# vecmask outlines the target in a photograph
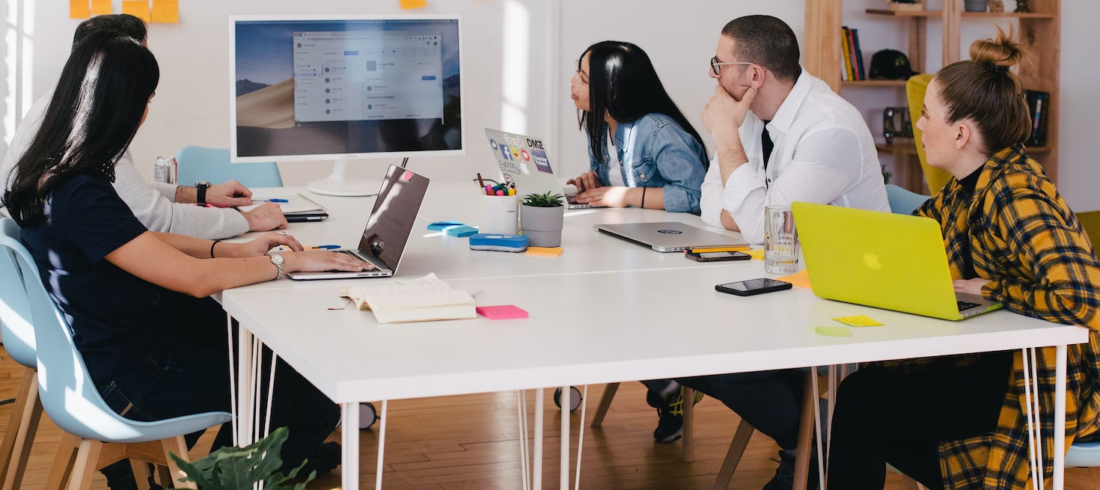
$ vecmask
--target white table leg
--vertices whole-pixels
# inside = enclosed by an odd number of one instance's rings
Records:
[[[244,447],[250,444],[249,434],[251,427],[251,420],[249,408],[249,401],[251,397],[252,374],[252,334],[241,324],[238,333],[238,371],[237,375],[238,385],[237,413],[239,417],[237,440],[239,446]]]
[[[341,439],[342,445],[341,488],[345,490],[357,490],[359,485],[359,403],[346,403],[341,405],[342,411]],[[380,475],[383,468],[379,465],[378,470]]]
[[[827,458],[827,454],[823,451],[823,443],[821,417],[821,413],[818,393],[820,393],[818,383],[817,366],[812,366],[811,371],[812,392],[814,397],[813,402],[817,443],[816,445],[819,457],[819,484],[820,488],[826,488],[825,462]]]
[[[231,315],[227,313],[227,330],[228,342],[227,340],[229,359],[229,369],[231,404],[231,424],[234,446],[239,446],[239,439],[237,419],[238,410],[237,409],[237,396],[235,388],[236,381],[235,380],[236,375],[234,371],[235,358],[233,350],[233,343],[232,326],[233,320]]]
[[[532,486],[533,490],[542,490],[543,437],[544,411],[544,388],[538,388],[535,392],[535,431],[534,454],[533,481]]]
[[[384,471],[383,459],[384,455],[385,445],[386,428],[388,407],[388,401],[383,399],[380,420],[379,446],[377,460],[376,482],[375,489],[382,490],[382,479]],[[356,456],[358,453],[358,448],[356,448]]]
[[[529,490],[529,479],[528,468],[529,462],[526,451],[526,432],[524,427],[526,416],[526,407],[522,390],[516,390],[517,412],[517,423],[519,450],[521,461],[521,485],[523,490]]]
[[[560,482],[560,490],[568,490],[569,486],[570,454],[570,446],[569,442],[570,432],[570,428],[571,386],[565,386],[561,388],[560,402],[561,408],[561,444],[560,449],[561,459]]]
[[[1056,350],[1056,391],[1055,395],[1054,436],[1053,490],[1063,490],[1064,486],[1065,455],[1066,407],[1067,357],[1067,345],[1057,345]]]

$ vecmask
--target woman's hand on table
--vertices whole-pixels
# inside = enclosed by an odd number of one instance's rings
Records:
[[[356,272],[376,269],[373,265],[347,254],[325,251],[302,251],[283,254],[284,260],[284,271],[289,272],[318,272],[333,271]]]
[[[304,250],[303,246],[292,236],[284,233],[270,232],[248,242],[240,243],[228,243],[220,242],[214,246],[214,256],[220,258],[233,257],[240,258],[257,257],[265,255],[271,250],[281,246],[285,246],[296,252]]]
[[[602,187],[602,184],[596,172],[586,172],[575,178],[567,181],[567,185],[573,185],[577,188],[577,192],[580,193]]]
[[[573,202],[587,204],[594,207],[623,208],[631,205],[628,199],[628,194],[631,189],[623,186],[613,186],[611,187],[602,187],[584,192],[577,195]]]
[[[970,294],[978,296],[982,296],[982,290],[983,286],[991,281],[986,279],[978,278],[965,280],[957,280],[953,281],[953,285],[956,292]]]

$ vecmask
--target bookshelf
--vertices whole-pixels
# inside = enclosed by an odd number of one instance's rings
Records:
[[[926,73],[927,28],[930,22],[941,22],[943,27],[943,65],[962,60],[965,48],[960,41],[962,23],[991,22],[989,36],[995,34],[991,21],[1007,18],[1018,24],[1017,34],[1035,57],[1030,65],[1021,66],[1019,75],[1026,89],[1050,93],[1047,145],[1041,148],[1028,148],[1029,155],[1042,164],[1049,178],[1057,184],[1058,154],[1058,131],[1060,54],[1060,26],[1061,0],[1030,0],[1032,13],[992,12],[972,13],[963,11],[963,0],[943,0],[942,10],[912,11],[889,10],[888,0],[861,0],[877,7],[864,10],[872,22],[895,22],[908,31],[908,56],[914,71]],[[884,80],[842,81],[839,67],[843,61],[841,50],[841,28],[845,25],[856,28],[861,27],[843,20],[843,0],[806,0],[806,39],[815,41],[806,43],[804,65],[808,72],[822,79],[835,91],[843,96],[846,89],[905,89],[905,82]],[[879,152],[895,155],[898,173],[903,175],[903,186],[916,192],[926,192],[922,182],[914,182],[920,169],[915,149],[909,140],[901,140],[895,145],[878,145]],[[865,40],[862,46],[865,64],[869,63],[871,55],[879,49]],[[1007,2],[1006,11],[1014,8],[1013,2]]]

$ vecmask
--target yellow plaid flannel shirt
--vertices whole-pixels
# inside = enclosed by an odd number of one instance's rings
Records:
[[[1068,346],[1066,448],[1077,437],[1084,437],[1100,431],[1100,295],[1093,285],[1100,284],[1100,264],[1085,231],[1036,161],[1027,157],[1021,144],[994,154],[985,164],[972,194],[954,180],[913,214],[936,219],[941,225],[953,279],[980,277],[991,281],[981,290],[984,297],[1004,303],[1014,313],[1060,323],[1091,328],[1090,343]],[[947,489],[1031,489],[1026,416],[1022,354],[1015,352],[1013,376],[1006,379],[1010,389],[1002,407],[997,431],[977,437],[940,444],[941,469]],[[1055,348],[1045,348],[1038,351],[1044,479],[1051,485],[1054,438]],[[910,370],[930,365],[959,365],[977,362],[982,354],[885,363],[897,369]]]

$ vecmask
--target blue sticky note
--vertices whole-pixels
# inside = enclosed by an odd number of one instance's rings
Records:
[[[427,228],[430,231],[443,231],[447,228],[457,226],[461,226],[465,224],[455,221],[441,221],[439,222],[434,222],[429,224]]]
[[[448,235],[458,237],[467,237],[478,233],[478,229],[473,227],[463,225],[446,229],[446,232]]]

